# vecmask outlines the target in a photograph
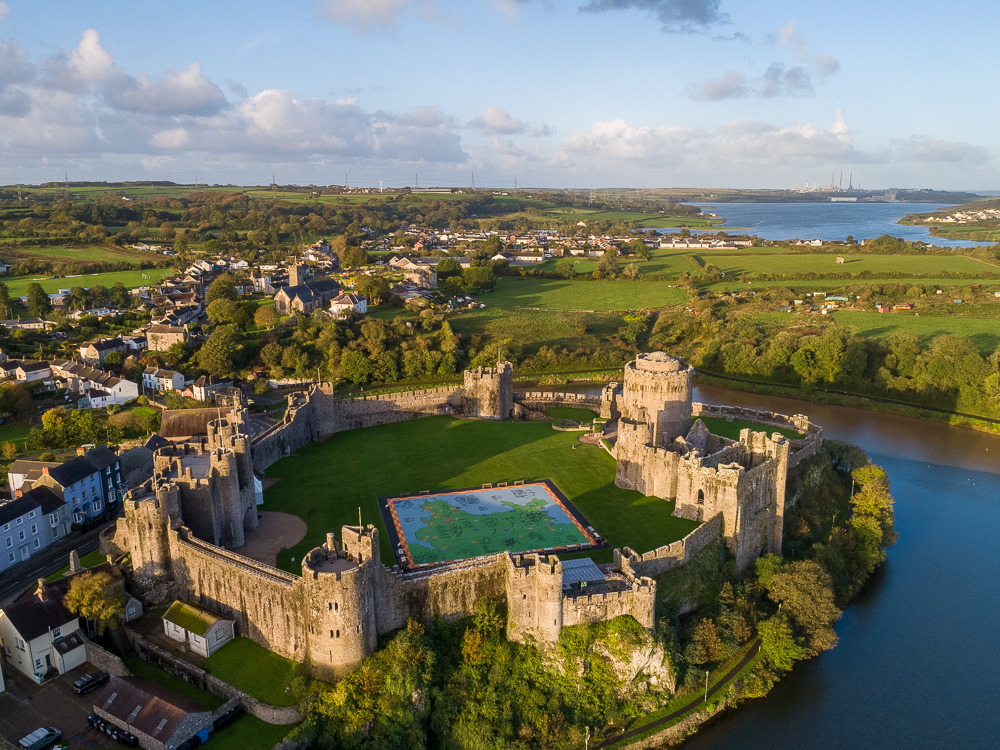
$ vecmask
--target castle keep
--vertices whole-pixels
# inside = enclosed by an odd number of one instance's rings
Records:
[[[555,393],[514,394],[511,364],[465,372],[464,385],[356,399],[338,399],[326,384],[291,397],[282,423],[251,440],[243,433],[241,413],[210,422],[205,439],[162,448],[154,457],[154,476],[125,497],[123,518],[102,534],[101,549],[119,559],[130,553],[133,585],[150,602],[192,600],[235,621],[239,633],[284,656],[305,663],[313,676],[332,680],[353,670],[375,649],[378,637],[404,626],[408,618],[462,617],[473,614],[480,598],[507,600],[509,638],[554,643],[563,627],[631,615],[646,629],[654,627],[655,576],[686,562],[713,540],[722,537],[735,554],[741,572],[763,551],[780,552],[787,469],[818,449],[823,433],[804,418],[692,403],[691,368],[679,360],[658,354],[641,355],[626,368],[623,386],[612,384],[597,398]],[[257,524],[253,474],[305,444],[337,432],[441,413],[491,419],[536,415],[548,405],[565,403],[590,405],[618,425],[616,485],[676,502],[675,515],[704,522],[685,539],[646,553],[615,549],[613,565],[604,566],[603,579],[582,586],[566,575],[563,563],[554,555],[500,553],[424,569],[403,570],[381,564],[379,533],[374,526],[344,526],[338,543],[333,533],[302,559],[301,575],[293,575],[237,553]],[[743,418],[798,430],[807,436],[800,442],[743,429],[738,442],[712,435],[695,415]]]

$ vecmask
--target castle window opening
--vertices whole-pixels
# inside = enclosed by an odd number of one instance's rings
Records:
[[[339,611],[339,603],[334,603],[334,611]]]
[[[697,499],[697,503],[703,505],[705,501],[704,491],[699,489]]]
[[[338,638],[340,637],[340,633],[339,629],[337,630],[336,631],[336,637]]]
[[[330,633],[330,637],[333,638],[334,638],[334,632],[331,628]]]

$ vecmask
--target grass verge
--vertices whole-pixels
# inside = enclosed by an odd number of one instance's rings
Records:
[[[201,667],[222,681],[265,703],[278,706],[290,706],[296,703],[289,686],[295,676],[297,664],[264,648],[245,637],[239,637],[230,642],[203,662]]]
[[[126,666],[132,674],[148,679],[154,682],[198,703],[207,709],[213,711],[223,705],[226,701],[222,698],[211,693],[200,689],[146,661],[133,654],[123,660]]]
[[[106,558],[101,553],[98,548],[80,557],[81,565],[86,568],[97,566],[106,562]],[[67,564],[46,578],[46,582],[53,582],[63,577],[69,569],[69,565]]]

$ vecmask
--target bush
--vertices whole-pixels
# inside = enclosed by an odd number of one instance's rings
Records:
[[[253,389],[254,393],[260,395],[268,393],[271,389],[268,383],[267,379],[259,378],[254,381]]]
[[[39,460],[43,462],[55,462],[56,458],[55,454],[51,452],[44,452],[39,456]]]

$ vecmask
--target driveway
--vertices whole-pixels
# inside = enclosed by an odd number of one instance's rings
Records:
[[[0,733],[15,746],[22,737],[40,727],[56,726],[62,733],[61,744],[69,744],[71,748],[113,748],[116,743],[104,734],[92,729],[87,723],[87,716],[93,712],[93,699],[99,695],[101,688],[82,696],[77,696],[72,687],[72,682],[89,671],[96,671],[95,667],[87,663],[66,674],[42,684],[38,685],[4,662],[2,666],[6,690],[0,693]]]

